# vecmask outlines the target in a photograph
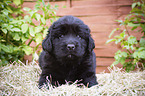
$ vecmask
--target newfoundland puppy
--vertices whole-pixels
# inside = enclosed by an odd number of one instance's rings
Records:
[[[42,72],[39,81],[39,88],[42,88],[43,84],[47,84],[50,83],[55,86],[58,86],[67,82],[72,83],[76,81],[76,80],[80,81],[77,83],[82,83],[88,87],[98,84],[96,78],[95,74],[96,66],[96,58],[95,54],[93,50],[95,46],[93,39],[91,38],[90,31],[89,27],[82,22],[84,21],[82,21],[76,17],[70,16],[65,16],[63,17],[62,17],[52,24],[52,25],[49,29],[48,33],[42,44],[43,50],[39,58],[39,64],[42,70]]]

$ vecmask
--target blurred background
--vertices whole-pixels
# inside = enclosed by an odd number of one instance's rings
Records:
[[[20,60],[24,61],[28,60],[30,63],[33,59],[38,60],[38,56],[42,49],[41,46],[42,41],[45,37],[47,33],[47,30],[52,23],[60,17],[67,15],[72,15],[77,17],[81,19],[86,24],[90,27],[92,36],[95,42],[95,49],[97,65],[96,72],[99,73],[105,70],[105,72],[109,72],[107,68],[109,66],[113,63],[115,66],[127,68],[128,66],[128,71],[133,70],[140,65],[144,65],[145,59],[144,52],[145,54],[145,46],[142,44],[145,44],[144,40],[145,24],[144,26],[145,20],[145,5],[143,0],[138,1],[128,0],[4,0],[0,2],[1,6],[1,28],[0,32],[1,36],[1,44],[0,42],[1,50],[0,48],[1,54],[0,63],[2,67],[10,62]],[[143,54],[134,55],[134,51],[135,53],[140,47],[144,48],[142,50]],[[124,50],[120,52],[117,50],[123,50]],[[118,37],[112,37],[118,35]],[[120,53],[124,51],[126,53]],[[123,40],[128,40],[126,42]],[[116,61],[116,63],[112,62]],[[117,39],[110,39],[115,38]],[[140,55],[141,57],[137,56]]]

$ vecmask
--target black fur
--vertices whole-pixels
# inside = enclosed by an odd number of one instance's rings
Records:
[[[55,22],[53,24],[49,29],[49,32],[47,36],[44,40],[42,44],[43,50],[39,58],[39,64],[42,70],[42,72],[39,81],[39,87],[41,88],[44,83],[47,83],[46,77],[48,76],[48,80],[49,79],[51,84],[55,86],[58,86],[58,84],[64,84],[69,81],[74,82],[77,80],[81,80],[80,84],[81,83],[82,83],[89,87],[98,84],[96,78],[95,74],[96,66],[96,58],[95,54],[93,50],[95,46],[94,42],[90,35],[90,30],[88,26],[84,24],[81,20],[75,17],[71,16],[64,16],[59,19]]]

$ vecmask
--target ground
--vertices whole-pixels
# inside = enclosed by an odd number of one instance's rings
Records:
[[[113,69],[109,68],[110,72],[111,73],[103,73],[97,74],[96,73],[99,84],[90,88],[86,88],[85,86],[82,88],[77,87],[75,83],[71,85],[66,84],[56,88],[53,88],[50,84],[49,91],[45,86],[41,89],[38,89],[38,82],[41,71],[37,63],[34,62],[30,64],[17,63],[15,62],[13,63],[8,65],[0,68],[0,96],[13,96],[17,95],[22,96],[66,96],[145,96],[145,71],[139,72],[140,71],[127,73],[125,71],[121,71],[122,69],[115,67]]]

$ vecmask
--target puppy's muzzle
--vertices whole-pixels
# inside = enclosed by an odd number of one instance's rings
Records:
[[[68,44],[67,47],[67,49],[71,51],[75,49],[75,45],[73,44]]]

